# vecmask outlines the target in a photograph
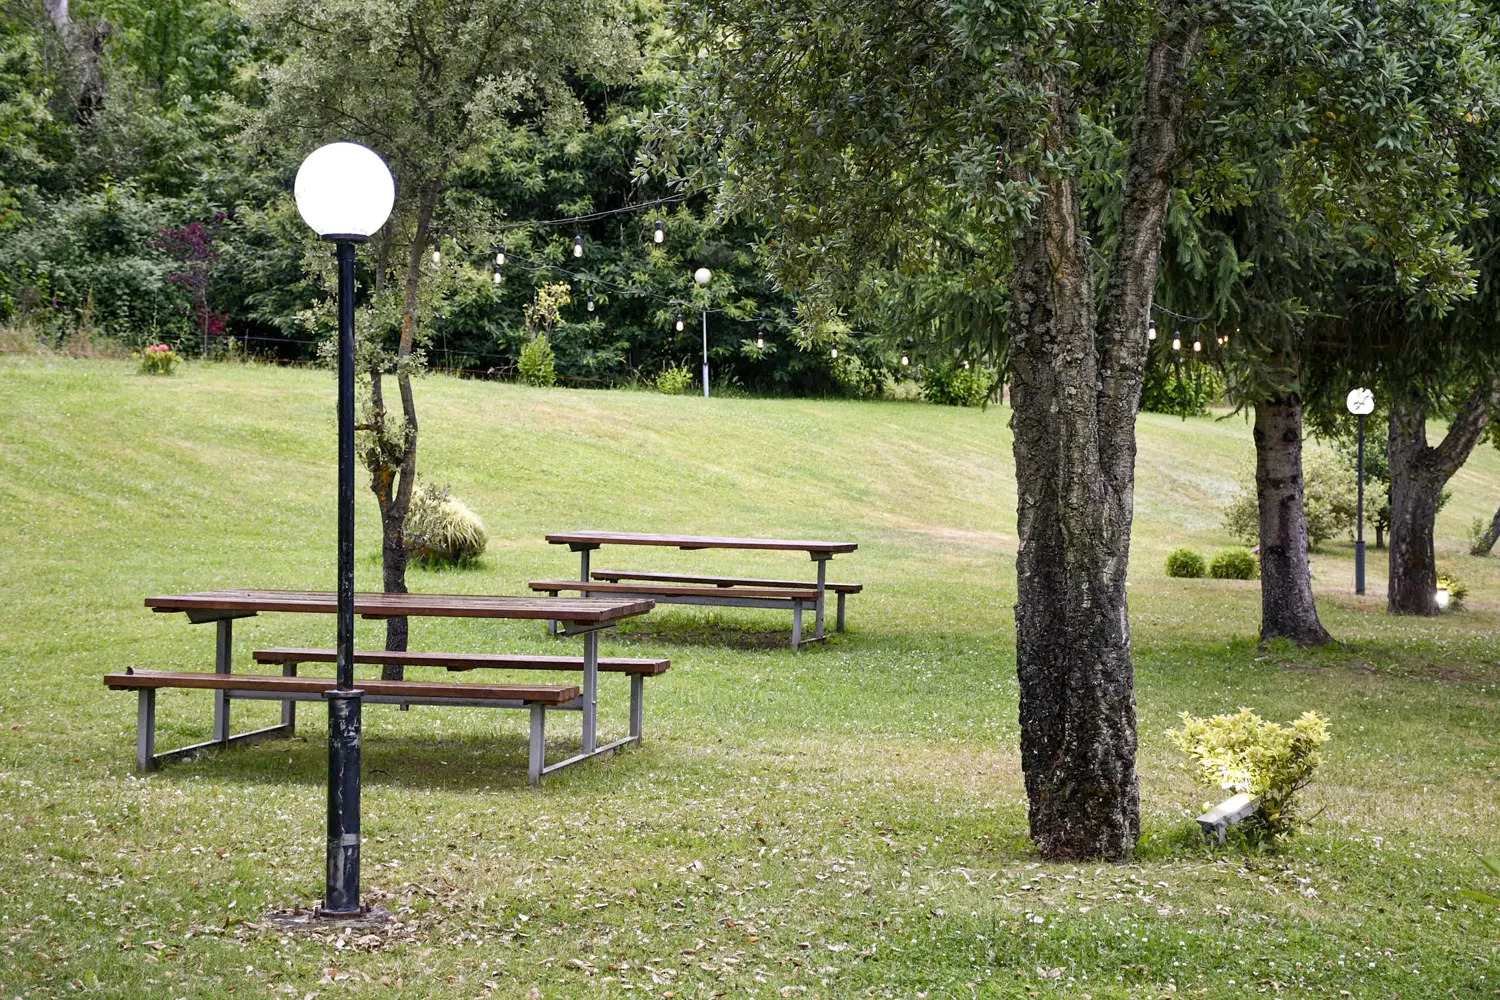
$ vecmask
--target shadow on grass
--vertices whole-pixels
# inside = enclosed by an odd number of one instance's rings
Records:
[[[768,629],[714,616],[679,615],[654,615],[650,619],[625,626],[618,630],[618,639],[627,643],[654,643],[698,647],[715,647],[746,650],[791,649],[791,627]],[[813,633],[812,620],[809,616],[804,619],[804,635],[810,638]],[[832,634],[831,622],[827,631]]]
[[[488,791],[530,791],[527,781],[528,739],[517,733],[434,734],[366,733],[363,744],[362,775],[366,787],[415,788],[461,792]],[[178,783],[205,779],[253,784],[290,784],[322,787],[326,784],[328,760],[326,739],[320,731],[250,746],[239,746],[224,750],[208,750],[164,767],[146,780]],[[579,771],[611,766],[647,752],[645,748],[630,746],[598,759],[576,765]],[[549,739],[547,759],[550,765],[579,752],[576,739]],[[546,779],[548,784],[567,780],[574,767]],[[613,732],[601,732],[601,742],[615,738]]]

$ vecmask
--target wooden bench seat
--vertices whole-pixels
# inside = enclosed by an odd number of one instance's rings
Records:
[[[722,588],[729,587],[747,587],[816,590],[816,582],[760,579],[755,578],[717,577],[667,573],[655,573],[609,570],[592,571],[592,578],[599,581],[617,582],[623,580],[638,580],[667,583],[692,584],[706,584]],[[862,592],[862,584],[825,582],[825,589],[842,594],[853,594]]]
[[[286,662],[282,676],[224,673],[131,670],[104,676],[104,683],[112,690],[135,690],[138,694],[137,769],[143,772],[153,771],[165,762],[207,749],[255,743],[267,739],[294,735],[293,704],[297,701],[321,701],[337,684],[334,678],[295,676],[296,663]],[[530,709],[531,717],[528,780],[537,785],[544,774],[615,747],[638,741],[640,737],[634,712],[632,735],[608,746],[547,767],[545,763],[545,714],[548,709],[578,710],[583,707],[578,685],[486,684],[371,679],[358,682],[365,703],[410,705],[465,706]],[[155,752],[155,712],[157,691],[174,688],[220,691],[239,699],[282,701],[282,724],[246,733],[232,735],[162,753]],[[634,674],[631,681],[639,685],[644,674]]]
[[[484,668],[497,669],[570,671],[585,669],[583,657],[543,655],[509,655],[454,653],[431,653],[400,651],[355,651],[354,659],[355,664],[363,664],[443,667],[451,671],[465,671]],[[336,663],[336,650],[307,648],[268,648],[254,651],[252,655],[255,662],[267,664]],[[599,657],[598,671],[643,676],[659,676],[671,668],[669,659]]]
[[[614,583],[595,581],[554,580],[550,581],[532,581],[528,585],[532,590],[553,593],[564,591],[584,591],[601,594],[658,594],[668,597],[688,597],[699,595],[714,597],[727,595],[764,600],[769,599],[815,601],[817,596],[814,588],[803,590],[791,590],[780,588],[721,587],[662,584],[639,585],[631,583]]]

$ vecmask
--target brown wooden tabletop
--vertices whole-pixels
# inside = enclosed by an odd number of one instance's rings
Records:
[[[367,617],[421,616],[543,620],[588,623],[612,622],[650,612],[655,603],[648,599],[577,599],[466,595],[356,593],[354,613]],[[245,590],[222,590],[146,598],[145,605],[157,612],[209,611],[337,613],[337,594],[328,592]]]
[[[700,549],[727,549],[801,551],[830,554],[854,552],[858,543],[845,542],[704,536],[632,533],[603,531],[579,531],[567,533],[548,534],[545,539],[552,544],[589,545],[597,546],[607,544],[671,547],[693,550]]]

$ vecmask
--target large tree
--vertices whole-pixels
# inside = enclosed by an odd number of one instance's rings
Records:
[[[404,593],[409,554],[404,527],[417,477],[418,423],[412,377],[421,362],[417,352],[433,296],[423,297],[438,211],[455,171],[477,150],[500,137],[513,123],[543,120],[563,129],[582,121],[582,110],[569,83],[575,73],[604,78],[627,72],[640,58],[635,27],[622,0],[331,0],[312,5],[296,0],[250,0],[248,7],[256,25],[277,50],[277,61],[268,66],[270,97],[251,134],[309,151],[321,142],[342,139],[363,142],[384,156],[396,176],[398,196],[392,220],[373,242],[377,327],[382,315],[393,317],[395,348],[375,344],[362,353],[368,389],[361,422],[361,452],[381,514],[384,590]],[[387,619],[387,649],[407,648],[407,619]],[[386,376],[394,376],[399,410],[388,405]],[[386,676],[400,676],[401,667],[386,667]]]
[[[688,173],[688,181],[719,186],[724,210],[758,212],[774,224],[767,256],[782,278],[808,294],[846,303],[873,269],[919,273],[933,262],[974,257],[1008,286],[1002,303],[976,297],[969,324],[1002,332],[1013,406],[1019,537],[1016,616],[1022,752],[1033,838],[1047,858],[1120,857],[1132,851],[1139,831],[1134,692],[1125,586],[1133,506],[1134,431],[1147,349],[1145,329],[1158,278],[1164,219],[1200,132],[1288,130],[1311,140],[1339,125],[1319,108],[1319,75],[1383,33],[1381,18],[1360,18],[1361,5],[1123,0],[1086,5],[1058,0],[1002,4],[969,0],[933,5],[864,0],[832,6],[805,1],[710,0],[678,8],[678,25],[703,55],[690,100],[658,120],[671,170],[673,142],[701,140],[718,153],[718,172]],[[1326,207],[1348,207],[1331,165],[1312,149],[1290,183],[1314,191]],[[1412,144],[1394,129],[1379,136],[1397,160]],[[1409,0],[1381,5],[1397,14],[1426,8]],[[1200,109],[1211,96],[1224,107],[1212,121]]]

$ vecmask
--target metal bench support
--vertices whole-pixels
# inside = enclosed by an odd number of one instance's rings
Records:
[[[814,552],[810,555],[817,567],[815,628],[814,632],[815,638],[820,640],[825,637],[824,626],[825,620],[826,586],[827,563],[831,558],[831,554]]]
[[[845,607],[847,594],[840,591],[837,596],[836,629],[838,633],[845,633]]]
[[[215,672],[221,674],[231,673],[232,661],[232,618],[217,621]],[[228,691],[220,690],[215,693],[214,710],[213,737],[216,742],[227,744],[230,738],[230,696]]]
[[[641,738],[643,729],[643,705],[644,677],[638,673],[630,676],[630,717],[629,730],[630,736],[638,740]]]

